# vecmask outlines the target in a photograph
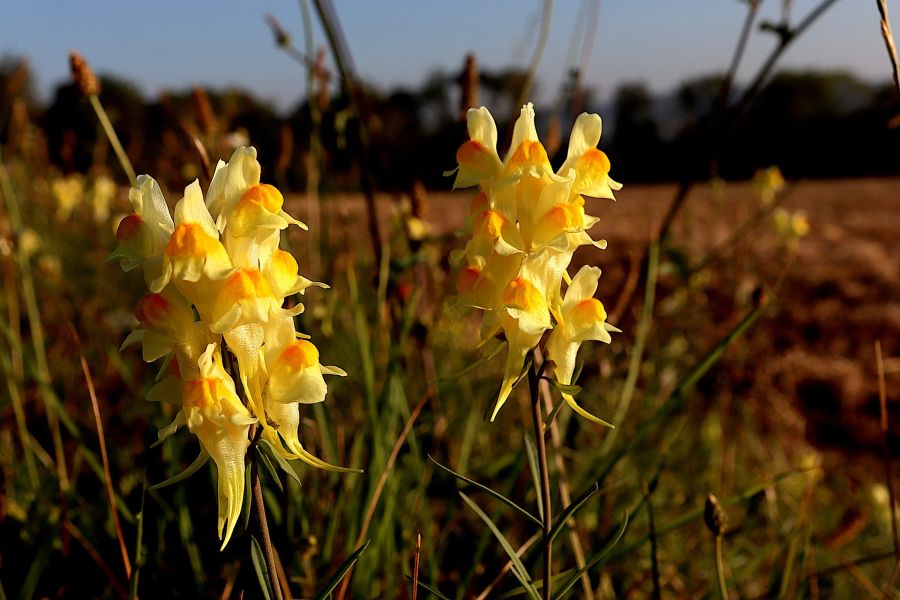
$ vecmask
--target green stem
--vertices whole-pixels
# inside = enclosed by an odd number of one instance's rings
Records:
[[[728,600],[728,594],[724,571],[723,548],[723,536],[718,534],[715,538],[716,568],[719,590],[721,598],[724,600]]]
[[[125,152],[108,116],[101,103],[97,94],[89,96],[90,102],[110,142],[122,168],[128,177],[131,185],[137,187],[136,175],[130,160]]]
[[[544,368],[534,364],[529,371],[529,386],[531,398],[534,433],[539,463],[540,483],[543,512],[542,516],[543,528],[543,574],[542,597],[546,600],[551,599],[552,551],[552,540],[551,535],[552,517],[549,474],[545,438],[545,432],[540,404],[540,374]]]

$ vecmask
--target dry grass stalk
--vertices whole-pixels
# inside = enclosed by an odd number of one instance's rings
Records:
[[[899,96],[900,94],[900,64],[898,60],[897,52],[888,15],[886,0],[877,0],[877,4],[880,16],[880,26],[892,67],[892,76]]]

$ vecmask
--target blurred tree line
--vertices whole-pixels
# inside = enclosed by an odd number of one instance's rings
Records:
[[[717,156],[717,174],[727,178],[748,178],[756,168],[777,164],[789,178],[897,175],[900,169],[896,156],[900,107],[889,84],[872,85],[844,72],[783,72],[777,73],[731,129],[720,136],[714,109],[722,77],[715,75],[685,81],[672,93],[654,96],[643,83],[622,84],[608,105],[599,105],[587,89],[576,103],[564,89],[555,109],[543,105],[538,112],[556,166],[567,150],[555,142],[574,120],[573,105],[603,115],[605,130],[601,146],[612,158],[615,178],[630,182],[709,177],[709,154]],[[227,157],[234,146],[251,143],[259,148],[264,171],[278,184],[297,191],[304,187],[316,110],[323,191],[355,191],[358,183],[359,120],[345,95],[327,91],[327,77],[321,79],[312,107],[305,99],[286,115],[241,89],[168,92],[150,101],[129,81],[101,76],[103,102],[138,172],[150,172],[175,189],[186,179],[203,175],[202,161],[193,140],[202,142],[212,162]],[[455,165],[455,150],[465,138],[464,102],[488,105],[498,122],[502,148],[527,74],[513,69],[499,72],[432,73],[418,89],[396,89],[386,93],[366,86],[364,118],[371,133],[376,180],[381,191],[408,190],[416,178],[432,189],[449,188],[450,180],[441,174]],[[9,152],[23,149],[66,172],[115,169],[114,159],[88,105],[71,82],[59,86],[47,106],[37,101],[29,68],[24,60],[8,57],[0,60],[0,141]]]

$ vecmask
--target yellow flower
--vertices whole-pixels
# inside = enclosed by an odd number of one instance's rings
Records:
[[[554,173],[546,151],[537,136],[533,105],[524,105],[514,127],[511,145],[502,162],[496,151],[496,124],[486,108],[472,109],[468,112],[469,139],[457,152],[458,169],[454,187],[479,186],[480,192],[473,202],[469,220],[472,235],[464,250],[453,253],[453,260],[463,263],[457,277],[458,303],[485,310],[482,334],[483,341],[502,330],[509,346],[501,389],[491,416],[491,421],[508,398],[520,374],[526,355],[538,344],[546,331],[563,325],[561,320],[570,308],[559,291],[574,251],[582,245],[607,246],[604,240],[595,241],[587,231],[599,220],[585,212],[585,196],[614,199],[613,192],[623,187],[609,177],[610,163],[606,155],[597,148],[602,129],[599,115],[581,114],[572,130],[566,162]],[[571,360],[582,340],[576,341],[569,329],[551,338],[575,345]],[[569,395],[565,400],[582,415],[600,421],[582,410]],[[571,378],[571,369],[564,365],[560,381]],[[566,307],[555,311],[551,319],[551,307]],[[575,296],[581,284],[570,292]]]
[[[606,312],[602,303],[593,296],[596,291],[601,272],[599,268],[586,265],[580,269],[569,285],[561,304],[554,311],[557,324],[547,341],[546,347],[548,358],[555,362],[554,372],[558,382],[567,385],[571,384],[578,350],[584,341],[593,340],[610,343],[611,339],[610,332],[621,331],[606,322]],[[581,408],[570,394],[562,393],[563,397],[570,407],[580,415],[598,424],[609,425],[605,422]]]
[[[57,201],[57,210],[56,217],[60,220],[65,221],[69,219],[77,206],[80,204],[84,196],[85,188],[83,177],[77,173],[54,179],[51,184],[51,190]]]
[[[777,166],[771,166],[764,169],[760,169],[756,171],[753,177],[753,186],[759,195],[762,203],[765,207],[771,205],[774,200],[776,195],[785,187],[785,181],[781,172]]]
[[[219,233],[205,205],[198,181],[194,182],[185,188],[184,197],[175,205],[175,228],[165,247],[162,263],[162,271],[159,277],[150,284],[151,291],[159,292],[169,281],[195,283],[204,278],[212,280],[221,280],[228,276],[233,270],[231,258],[219,240]]]
[[[503,167],[496,150],[497,136],[497,129],[493,117],[485,107],[477,109],[469,109],[467,117],[467,124],[470,140],[461,145],[456,156],[459,165],[456,179],[453,188],[459,188],[470,187],[481,183],[499,174]]]
[[[197,435],[204,449],[215,461],[218,472],[218,534],[224,548],[231,536],[240,515],[244,492],[244,456],[249,445],[248,428],[257,421],[240,401],[231,378],[222,366],[218,347],[211,343],[199,359],[199,373],[195,377],[185,380],[183,390],[183,405],[184,419],[190,431]]]
[[[293,224],[306,228],[283,210],[284,199],[279,189],[259,181],[260,169],[254,148],[237,148],[228,164],[220,161],[205,199],[197,181],[187,186],[171,217],[158,183],[143,174],[129,194],[135,213],[123,219],[117,229],[118,247],[112,256],[120,258],[124,270],[142,266],[150,292],[139,301],[135,311],[139,325],[122,346],[141,342],[145,361],[165,359],[168,373],[148,394],[149,399],[180,402],[181,408],[174,422],[159,433],[161,441],[186,424],[218,466],[219,530],[224,546],[231,536],[243,502],[244,466],[250,424],[260,422],[263,437],[283,456],[329,470],[350,470],[327,464],[305,450],[299,440],[300,405],[323,401],[327,392],[323,374],[346,375],[340,368],[321,365],[317,348],[295,329],[293,317],[305,308],[297,302],[292,309],[282,308],[287,296],[304,292],[310,285],[324,286],[300,275],[296,258],[278,248],[281,231]],[[228,352],[238,360],[235,374],[223,367],[222,352]],[[241,401],[233,381],[239,377],[246,404]]]
[[[162,254],[175,227],[173,220],[160,187],[154,179],[146,175],[140,175],[137,179],[138,185],[130,190],[129,196],[134,212],[120,221],[116,231],[118,244],[110,258],[121,258],[121,266],[125,272],[142,265],[145,260],[155,257],[161,260]]]

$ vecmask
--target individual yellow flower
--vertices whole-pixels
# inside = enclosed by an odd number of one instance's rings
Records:
[[[602,303],[594,297],[601,272],[599,268],[585,265],[580,269],[569,285],[562,301],[553,311],[557,324],[547,340],[546,347],[548,358],[554,362],[554,373],[558,382],[565,385],[571,385],[578,350],[584,341],[594,340],[606,343],[611,343],[610,332],[621,331],[606,322],[606,312]],[[580,415],[598,424],[609,424],[591,414],[578,405],[573,396],[567,393],[562,393],[564,400]]]
[[[185,188],[184,197],[175,205],[175,228],[165,247],[162,263],[162,272],[150,285],[151,291],[158,292],[172,280],[176,282],[198,283],[202,277],[211,280],[221,280],[228,276],[233,270],[231,258],[219,240],[219,233],[205,205],[198,181],[194,182]],[[182,290],[193,289],[186,285]],[[188,292],[189,300],[194,295]]]
[[[462,145],[457,152],[456,158],[459,166],[453,188],[461,188],[479,185],[497,175],[503,167],[496,149],[497,137],[497,129],[493,117],[485,107],[477,109],[470,109],[467,116],[467,126],[470,139]]]
[[[120,221],[116,231],[117,246],[110,258],[121,258],[121,266],[125,272],[142,265],[144,261],[155,257],[160,260],[175,226],[164,197],[158,184],[153,178],[146,175],[140,175],[137,179],[138,186],[130,189],[129,196],[134,212]]]
[[[218,534],[224,548],[231,536],[240,515],[244,491],[245,475],[244,456],[249,445],[248,428],[257,421],[240,401],[235,389],[234,382],[222,366],[220,352],[216,344],[210,344],[198,361],[199,373],[195,377],[184,380],[183,395],[183,407],[184,419],[188,429],[198,437],[204,449],[216,463],[218,474]]]

